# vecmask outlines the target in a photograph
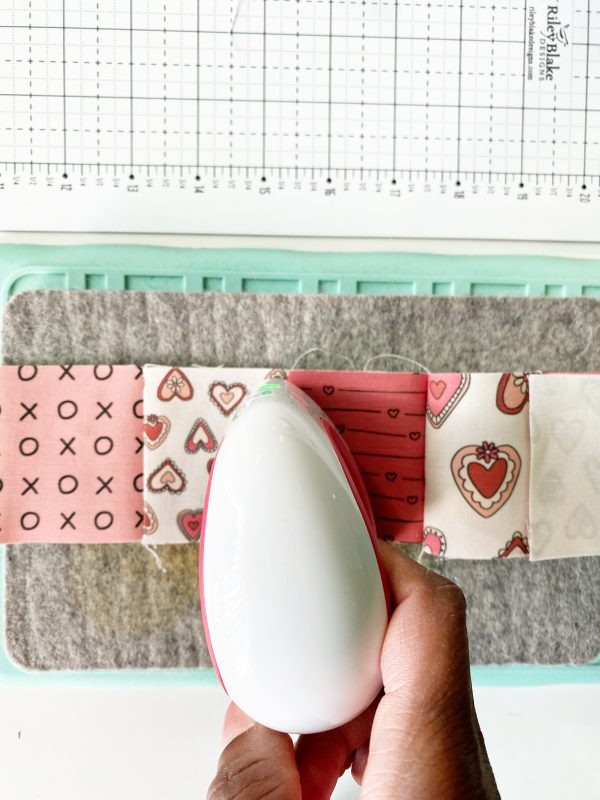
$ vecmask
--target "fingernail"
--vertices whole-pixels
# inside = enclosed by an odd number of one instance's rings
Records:
[[[235,704],[231,703],[228,708],[224,719],[221,742],[222,749],[225,749],[231,741],[258,723],[248,716],[240,709]]]

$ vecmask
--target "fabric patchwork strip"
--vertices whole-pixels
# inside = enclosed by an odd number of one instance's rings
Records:
[[[380,536],[386,539],[405,542],[421,542],[423,527],[425,435],[425,406],[427,383],[427,375],[395,372],[322,371],[291,371],[288,377],[290,381],[305,391],[329,416],[353,453],[369,493]]]
[[[599,515],[600,489],[600,375],[530,375],[530,404],[532,463],[532,478],[530,488],[530,532],[531,559],[539,559],[600,555],[600,522]]]
[[[425,473],[426,485],[423,540],[423,548],[428,553],[454,558],[486,558],[520,556],[528,554],[528,490],[530,463],[529,428],[528,419],[529,377],[526,373],[430,374],[428,383]]]
[[[199,541],[201,529],[203,504],[210,470],[218,445],[234,412],[238,409],[244,398],[274,374],[283,375],[281,370],[198,367],[185,368],[148,365],[144,369],[144,540],[158,545]]]
[[[143,515],[142,372],[137,366],[99,366],[2,366],[0,370],[0,543],[107,543],[132,542],[141,539]]]
[[[432,374],[295,370],[286,377],[306,392],[330,417],[352,452],[367,486],[381,538],[422,544],[425,553],[451,558],[486,559],[530,555],[534,559],[600,555],[600,526],[596,522],[600,483],[600,375],[504,373],[460,373]],[[221,439],[241,402],[266,380],[287,375],[279,369],[146,366],[0,366],[0,543],[113,543],[142,541],[163,544],[199,541],[204,499],[211,466]]]

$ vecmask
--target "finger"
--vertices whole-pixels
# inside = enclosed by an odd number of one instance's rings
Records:
[[[221,742],[221,749],[224,750],[233,739],[240,735],[250,728],[257,724],[255,720],[245,714],[235,703],[231,702],[227,709],[223,724]]]
[[[437,573],[418,564],[388,543],[381,541],[379,545],[382,562],[388,574],[394,610],[384,640],[381,656],[382,679],[386,694],[397,692],[406,697],[407,701],[418,702],[431,699],[432,692],[446,688],[448,674],[452,675],[453,685],[459,680],[470,685],[468,647],[466,625],[466,605],[463,593],[455,584]]]
[[[315,734],[305,734],[300,736],[296,745],[296,760],[300,777],[303,800],[329,800],[339,778],[352,763],[355,751],[368,740],[379,697],[364,712],[348,723],[335,729]]]
[[[296,747],[296,755],[303,793],[303,797],[315,800],[329,798],[341,774],[352,764],[354,777],[360,782],[363,777],[368,757],[370,730],[379,698],[363,714],[351,722],[334,730],[300,737]],[[383,565],[389,577],[391,597],[394,606],[404,603],[403,612],[411,611],[405,607],[411,597],[418,597],[412,604],[416,607],[421,606],[419,594],[449,583],[435,573],[424,568],[385,542],[381,542],[380,552]],[[394,674],[406,655],[399,638],[407,631],[398,631],[392,638],[392,646],[388,648],[388,683],[391,689],[398,679]]]
[[[245,714],[235,705],[231,703],[225,718],[223,736],[225,747],[218,763],[217,774],[208,790],[207,800],[261,800],[267,797],[271,800],[301,800],[300,781],[296,764],[294,747],[291,739],[287,734],[279,733],[257,723]]]
[[[423,566],[404,554],[401,550],[385,540],[377,539],[379,557],[388,577],[392,606],[396,607],[408,598],[411,594],[428,586],[437,586],[451,583],[436,572]]]

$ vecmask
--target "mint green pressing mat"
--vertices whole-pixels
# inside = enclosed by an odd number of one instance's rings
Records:
[[[0,249],[0,301],[2,310],[13,295],[25,291],[52,289],[156,291],[299,292],[305,293],[374,294],[494,295],[570,297],[579,296],[600,297],[600,260],[513,256],[454,256],[396,253],[323,253],[271,250],[241,250],[170,248],[124,245],[108,245],[63,247],[2,245]],[[37,685],[60,684],[160,686],[191,684],[219,685],[213,671],[200,669],[37,672],[30,672],[14,666],[7,654],[3,636],[0,646],[0,685]],[[474,684],[482,686],[526,686],[559,683],[600,683],[600,660],[586,666],[555,666],[521,665],[472,667]],[[0,546],[0,629],[4,632],[4,551]]]
[[[273,250],[194,249],[122,245],[107,245],[63,247],[0,245],[0,301],[3,307],[13,294],[27,290],[48,289],[167,291],[289,292],[320,293],[549,296],[554,297],[583,296],[600,297],[600,261],[534,256],[453,256],[405,253],[325,253]]]

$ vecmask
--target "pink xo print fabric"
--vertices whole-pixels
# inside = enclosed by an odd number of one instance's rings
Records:
[[[0,543],[112,543],[138,541],[143,534],[142,372],[137,366],[2,366],[0,372]]]

